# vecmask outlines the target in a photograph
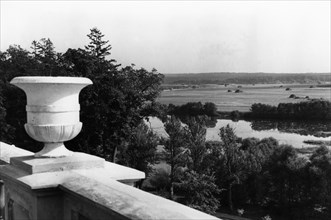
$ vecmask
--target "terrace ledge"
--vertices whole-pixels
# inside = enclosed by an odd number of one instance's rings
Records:
[[[68,220],[93,219],[97,220],[108,219],[123,219],[127,220],[136,219],[146,220],[147,219],[184,219],[197,219],[210,220],[218,218],[177,203],[132,187],[135,181],[145,178],[145,174],[137,170],[109,162],[105,162],[103,167],[65,170],[61,171],[50,172],[30,173],[18,166],[10,164],[10,158],[29,156],[33,155],[33,153],[0,142],[0,159],[4,165],[0,165],[0,178],[9,184],[13,184],[17,186],[17,193],[15,187],[6,189],[6,195],[11,195],[17,204],[12,205],[14,208],[22,210],[18,215],[27,217],[27,219],[61,219]],[[6,208],[9,208],[10,202],[6,197]]]

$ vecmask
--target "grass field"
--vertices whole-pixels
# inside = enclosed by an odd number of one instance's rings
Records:
[[[162,92],[158,101],[164,104],[170,104],[181,105],[190,102],[212,102],[216,104],[219,111],[231,111],[236,110],[243,111],[249,111],[251,105],[255,103],[262,103],[272,105],[278,105],[279,103],[298,102],[308,100],[304,98],[308,95],[310,99],[318,99],[323,98],[331,101],[331,88],[323,87],[316,87],[310,88],[310,85],[282,85],[278,84],[246,85],[232,85],[225,86],[223,85],[211,85],[193,89],[193,88],[173,90],[166,90]],[[295,94],[299,99],[288,98],[291,94]],[[238,88],[239,89],[244,92],[241,93],[234,93]],[[286,92],[286,88],[290,88],[292,89]],[[229,89],[233,92],[228,92]]]

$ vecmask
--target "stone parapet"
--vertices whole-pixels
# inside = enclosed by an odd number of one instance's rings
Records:
[[[63,163],[64,158],[35,158],[30,156],[34,154],[28,151],[22,150],[11,145],[1,143],[0,148],[0,159],[5,165],[0,165],[0,178],[4,181],[5,187],[5,197],[6,219],[61,220],[97,220],[112,219],[117,220],[121,219],[125,220],[138,219],[144,220],[149,219],[172,219],[176,220],[181,219],[217,219],[217,218],[172,201],[163,198],[140,190],[131,186],[137,181],[145,178],[145,174],[137,170],[109,162],[104,162],[102,167],[98,165],[93,167],[83,165],[60,170],[49,169],[49,165],[45,164],[46,168],[42,168],[42,161],[47,161],[54,160],[54,165]],[[33,172],[25,167],[37,164],[43,172]],[[77,153],[82,155],[88,159],[95,156],[79,153]],[[30,158],[33,162],[29,162],[26,158]]]
[[[64,192],[64,200],[66,204],[64,212],[65,219],[70,219],[68,216],[71,212],[78,213],[86,219],[100,220],[107,219],[146,220],[150,219],[169,220],[184,220],[188,219],[213,220],[218,218],[212,216],[180,204],[126,185],[113,180],[97,180],[81,176],[82,177],[63,183],[60,187]]]
[[[29,156],[33,155],[35,154],[29,151],[25,150],[24,150],[13,145],[8,144],[3,142],[0,142],[0,162],[5,163],[10,163],[10,158],[12,157]]]

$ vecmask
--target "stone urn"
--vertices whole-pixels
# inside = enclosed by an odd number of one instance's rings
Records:
[[[74,152],[67,150],[62,142],[70,140],[77,136],[81,130],[82,124],[79,119],[79,113],[80,109],[79,100],[79,92],[86,86],[92,84],[91,80],[87,78],[77,77],[44,77],[38,76],[36,77],[15,77],[10,83],[22,89],[26,93],[27,99],[26,112],[27,110],[27,122],[25,125],[25,130],[30,137],[36,140],[44,143],[43,149],[35,154],[35,157],[58,157],[71,156]]]

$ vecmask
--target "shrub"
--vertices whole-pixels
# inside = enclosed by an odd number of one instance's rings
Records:
[[[240,114],[238,110],[234,110],[236,111],[232,111],[230,115],[232,120],[238,120],[240,118]]]
[[[150,185],[156,190],[159,191],[165,190],[166,192],[170,186],[170,172],[165,169],[161,168],[156,170],[155,170],[152,174],[149,180]]]

